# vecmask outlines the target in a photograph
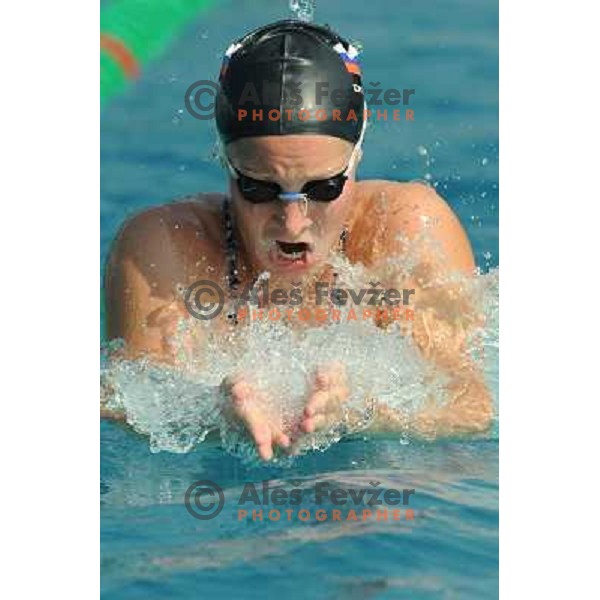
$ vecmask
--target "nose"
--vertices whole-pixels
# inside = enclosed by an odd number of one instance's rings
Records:
[[[311,222],[304,211],[304,204],[301,200],[300,202],[285,202],[282,207],[282,222],[286,231],[290,236],[295,237],[299,236],[309,226]]]

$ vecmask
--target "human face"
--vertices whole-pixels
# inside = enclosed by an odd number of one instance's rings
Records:
[[[293,202],[278,200],[255,205],[240,194],[236,179],[232,178],[230,186],[237,226],[245,252],[253,267],[268,270],[274,274],[295,276],[313,271],[325,262],[331,250],[338,242],[341,231],[351,215],[353,205],[354,167],[347,174],[348,178],[339,197],[329,202],[309,200],[307,206],[302,200]],[[287,135],[244,138],[229,144],[226,151],[229,159],[235,169],[254,179],[277,183],[284,192],[299,192],[307,182],[326,179],[342,173],[349,164],[353,148],[351,143],[340,139],[321,135]]]

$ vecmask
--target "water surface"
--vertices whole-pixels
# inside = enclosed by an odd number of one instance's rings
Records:
[[[193,598],[222,594],[227,597],[254,598],[284,594],[289,598],[496,598],[498,574],[498,456],[497,425],[486,439],[422,443],[397,439],[372,439],[361,436],[332,445],[326,452],[308,452],[289,465],[257,466],[227,453],[218,442],[193,443],[180,453],[164,451],[174,438],[157,429],[154,441],[113,423],[101,423],[102,591],[106,598]],[[397,88],[414,88],[415,123],[375,122],[368,130],[358,178],[427,179],[448,201],[467,228],[480,267],[484,272],[498,265],[497,5],[493,2],[442,0],[433,4],[409,0],[398,2],[323,1],[316,9],[316,21],[330,24],[364,47],[363,68],[367,81]],[[211,124],[194,120],[185,113],[182,95],[191,82],[216,76],[222,51],[245,30],[288,15],[287,2],[226,1],[191,25],[161,59],[149,67],[136,87],[102,111],[102,260],[106,257],[111,239],[127,215],[174,197],[200,191],[225,191],[225,178],[213,157],[214,131]],[[247,481],[262,482],[285,488],[296,484],[308,492],[323,479],[357,490],[376,480],[382,488],[415,488],[411,504],[415,511],[414,522],[238,522],[235,501]],[[193,519],[184,507],[183,495],[192,482],[207,479],[223,487],[226,500],[222,513],[210,522]],[[497,394],[497,357],[491,351],[486,366],[488,381]],[[315,509],[308,495],[300,507]],[[490,336],[488,348],[497,348],[497,337]]]

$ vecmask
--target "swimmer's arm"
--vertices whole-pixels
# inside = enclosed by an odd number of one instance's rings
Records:
[[[188,281],[182,258],[179,254],[169,211],[163,206],[143,212],[130,219],[121,230],[112,247],[106,267],[104,285],[108,340],[119,339],[124,341],[122,353],[124,358],[138,358],[142,356],[158,363],[173,364],[177,361],[177,353],[171,341],[182,318],[189,318],[181,301],[175,294],[177,283]]]
[[[451,379],[446,389],[446,400],[441,407],[432,403],[407,421],[391,407],[378,403],[373,429],[383,431],[410,431],[424,437],[479,432],[489,429],[493,416],[493,402],[479,370],[466,355],[465,346],[471,331],[481,323],[460,279],[466,280],[475,273],[475,261],[470,243],[462,225],[447,203],[430,187],[420,184],[390,184],[382,187],[390,206],[389,225],[392,233],[389,237],[385,256],[410,254],[417,264],[409,280],[393,283],[409,289],[415,289],[414,306],[413,340],[425,358]],[[447,281],[449,275],[459,275],[458,283],[439,283]]]
[[[172,366],[177,363],[177,353],[170,342],[182,318],[187,316],[173,296],[174,281],[185,281],[174,246],[168,210],[160,207],[139,214],[130,219],[120,231],[112,246],[105,271],[104,288],[106,312],[107,336],[109,340],[120,340],[124,342],[119,350],[111,353],[111,360],[133,360],[142,357],[160,365]],[[103,380],[101,384],[100,411],[101,418],[122,422],[127,419],[123,411],[110,405],[110,399],[115,397],[115,390],[110,382]]]
[[[493,404],[488,390],[481,378],[475,375],[471,377],[455,378],[447,387],[447,400],[440,405],[439,400],[431,398],[424,408],[413,414],[406,413],[386,403],[373,398],[365,399],[365,409],[372,407],[372,419],[368,427],[364,428],[365,410],[361,411],[354,408],[347,409],[343,420],[349,431],[366,431],[370,433],[394,433],[426,439],[431,439],[441,436],[480,433],[487,431],[493,422]]]
[[[432,364],[437,372],[447,380],[442,399],[432,399],[410,420],[410,427],[413,432],[424,437],[483,432],[489,428],[493,419],[493,400],[484,380],[480,366],[469,355],[467,347],[476,327],[481,325],[468,298],[462,298],[460,291],[448,288],[440,292],[436,292],[437,301],[443,305],[436,310],[434,302],[430,307],[423,306],[421,310],[416,309],[412,335],[413,340],[424,358]],[[384,416],[391,418],[390,412],[386,410]]]
[[[430,398],[423,408],[414,414],[407,414],[375,398],[366,398],[362,410],[345,406],[350,396],[345,369],[341,363],[334,363],[318,370],[314,388],[309,397],[302,417],[301,430],[309,434],[342,422],[350,433],[365,429],[364,422],[366,415],[371,415],[367,432],[396,433],[424,438],[482,432],[491,425],[493,414],[491,397],[479,373],[474,366],[461,361],[456,367],[455,374],[446,387],[446,397],[441,401],[437,398]]]
[[[448,285],[422,292],[415,308],[412,332],[412,339],[424,358],[434,367],[436,372],[447,380],[442,399],[433,400],[411,419],[410,426],[413,432],[424,437],[481,432],[489,428],[493,418],[493,401],[485,382],[480,366],[469,356],[468,345],[472,344],[476,328],[484,324],[467,294],[459,287]],[[385,416],[391,417],[388,411]]]
[[[487,387],[480,378],[475,377],[468,379],[457,379],[447,388],[448,400],[440,406],[432,401],[429,406],[412,415],[406,416],[400,411],[384,403],[377,402],[375,412],[375,418],[367,431],[383,433],[401,433],[426,439],[430,439],[440,436],[448,436],[466,434],[483,433],[490,428],[493,418],[493,404]]]

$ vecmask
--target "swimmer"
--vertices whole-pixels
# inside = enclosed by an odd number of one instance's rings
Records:
[[[459,274],[466,280],[476,272],[473,253],[465,231],[447,203],[427,184],[378,180],[356,181],[367,121],[358,51],[347,41],[328,28],[297,21],[282,21],[254,30],[230,46],[223,60],[215,109],[217,127],[229,194],[201,193],[182,201],[151,208],[131,218],[122,228],[113,245],[106,270],[105,289],[108,338],[124,340],[127,357],[144,356],[168,365],[178,361],[170,341],[182,319],[192,319],[183,301],[180,288],[208,278],[220,286],[232,300],[266,270],[270,273],[270,286],[287,290],[319,281],[332,282],[331,254],[342,253],[348,262],[365,266],[382,287],[415,288],[414,320],[410,334],[420,352],[448,378],[446,403],[433,405],[410,419],[411,431],[426,437],[486,431],[492,420],[492,401],[481,374],[465,352],[466,341],[479,319],[462,286],[444,282]],[[277,448],[290,448],[303,436],[354,417],[343,407],[350,394],[343,364],[335,363],[318,368],[303,413],[293,428],[270,413],[267,390],[255,389],[248,374],[232,374],[221,384],[229,400],[223,414],[243,425],[262,459],[269,460]],[[374,430],[401,431],[406,425],[393,408],[375,400]],[[386,258],[408,256],[414,268],[402,282],[386,280]],[[207,327],[245,327],[246,323],[214,319]],[[247,119],[248,109],[256,111],[254,119]],[[323,94],[324,88],[344,93]],[[298,85],[302,94],[288,93]]]

